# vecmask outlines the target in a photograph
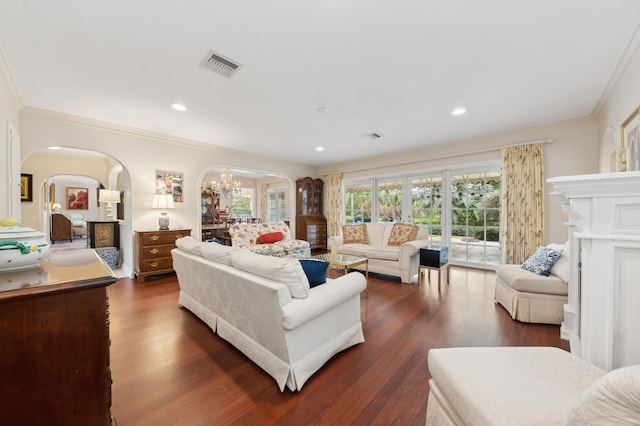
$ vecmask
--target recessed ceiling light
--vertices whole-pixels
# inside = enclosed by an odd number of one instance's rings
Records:
[[[315,150],[319,152],[324,151],[324,147],[320,146],[316,147]]]
[[[465,108],[457,108],[452,111],[451,112],[452,115],[461,115],[467,112]]]
[[[317,110],[318,113],[323,114],[327,113],[329,110],[329,108],[325,107],[318,107]]]
[[[187,107],[182,104],[178,103],[174,103],[173,105],[172,103],[172,108],[177,111],[186,111]]]

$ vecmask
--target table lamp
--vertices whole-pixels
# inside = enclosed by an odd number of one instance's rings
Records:
[[[151,209],[163,209],[163,210],[176,208],[175,206],[172,194],[155,194],[151,204]],[[170,219],[166,211],[162,211],[158,220],[160,230],[168,230],[169,228]]]
[[[107,220],[113,220],[113,214],[112,203],[120,203],[120,191],[115,190],[103,189],[99,189],[99,202],[107,202],[106,212]]]

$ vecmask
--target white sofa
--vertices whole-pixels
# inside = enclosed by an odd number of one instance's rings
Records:
[[[331,253],[337,253],[358,256],[368,258],[368,271],[399,277],[403,283],[412,283],[417,276],[419,261],[419,248],[429,246],[429,232],[426,227],[418,226],[418,231],[414,240],[405,243],[400,246],[391,246],[387,245],[394,223],[366,223],[368,239],[368,244],[351,243],[344,244],[343,236],[333,236],[328,239],[328,247]]]
[[[426,421],[428,426],[477,425],[520,425],[564,425],[571,426],[594,425],[640,425],[640,365],[621,368],[608,373],[561,349],[548,347],[468,347],[431,349],[428,353],[428,366],[430,374]]]
[[[302,389],[305,382],[335,354],[364,341],[360,311],[360,294],[366,287],[365,278],[359,273],[350,273],[309,289],[309,283],[298,259],[271,257],[228,246],[197,241],[191,237],[185,237],[176,241],[177,248],[172,250],[173,264],[180,285],[179,304],[196,315],[223,339],[228,341],[275,379],[282,392],[286,386],[293,391]]]
[[[499,265],[496,269],[496,277],[494,301],[504,307],[515,320],[532,323],[561,324],[564,317],[563,307],[568,301],[569,258],[567,244],[550,244],[546,247],[563,252],[553,266],[548,276],[541,275],[522,269],[521,265],[509,264]]]

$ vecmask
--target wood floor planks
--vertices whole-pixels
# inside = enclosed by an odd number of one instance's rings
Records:
[[[371,274],[368,294],[362,293],[361,306],[365,343],[336,355],[306,383],[301,392],[280,392],[274,380],[232,346],[217,336],[190,312],[178,307],[178,283],[174,276],[151,280],[143,285],[124,278],[109,288],[110,301],[112,392],[112,413],[120,425],[192,425],[261,424],[294,425],[373,424],[424,425],[428,385],[427,351],[431,348],[458,346],[556,346],[568,350],[568,342],[559,339],[559,326],[520,323],[512,320],[503,308],[493,302],[494,272],[452,266],[450,280],[438,293],[435,274],[429,284],[425,276],[423,286],[402,284],[396,280]]]

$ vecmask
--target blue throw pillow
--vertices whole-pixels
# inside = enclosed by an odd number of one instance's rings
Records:
[[[540,275],[546,276],[550,275],[550,271],[553,266],[561,255],[562,251],[559,251],[545,247],[541,247],[521,265],[522,268]]]
[[[311,288],[326,283],[327,270],[329,266],[329,262],[321,260],[315,259],[299,259],[300,262],[309,282]]]

